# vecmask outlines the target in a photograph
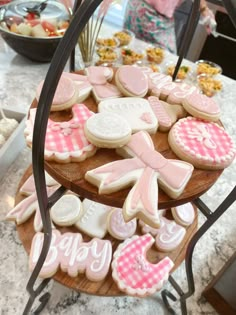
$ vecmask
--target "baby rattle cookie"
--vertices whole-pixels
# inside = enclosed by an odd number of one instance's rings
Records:
[[[71,120],[62,122],[57,122],[53,121],[49,118],[47,127],[45,143],[45,150],[44,152],[45,160],[53,160],[59,163],[66,163],[82,161],[96,153],[96,147],[88,141],[85,135],[84,130],[84,125],[87,119],[93,115],[94,113],[88,110],[86,106],[82,104],[75,104],[72,108],[72,112],[73,116]],[[30,110],[30,116],[26,123],[25,133],[27,144],[31,146],[33,133],[35,115],[37,110],[34,108]]]
[[[78,229],[91,237],[103,238],[106,235],[107,231],[107,219],[112,208],[109,206],[98,203],[88,199],[84,199],[82,202],[82,213],[75,225]]]
[[[158,121],[156,117],[153,112],[149,103],[146,99],[137,97],[121,97],[123,98],[118,98],[110,100],[106,100],[99,103],[98,108],[98,112],[112,112],[120,115],[127,120],[131,127],[133,133],[138,132],[136,131],[144,130],[151,134],[156,133],[158,125]]]
[[[224,129],[224,128],[213,122],[206,121],[192,117],[185,117],[187,118],[180,119],[171,129],[168,136],[168,141],[171,148],[180,159],[187,161],[194,165],[196,168],[205,169],[224,169],[232,163],[235,157],[235,151],[233,142],[231,138]]]
[[[82,212],[81,202],[79,198],[75,195],[71,194],[65,194],[52,206],[50,212],[51,218],[55,224],[56,224],[60,226],[70,226],[76,223],[78,220]]]
[[[148,99],[154,113],[158,120],[158,130],[165,132],[169,131],[173,124],[179,119],[184,117],[188,114],[187,113],[181,105],[171,105],[165,102],[160,100],[156,97],[151,95]]]
[[[46,259],[40,271],[39,276],[43,278],[48,278],[53,276],[58,271],[59,267],[71,277],[77,277],[78,274],[85,273],[87,278],[91,281],[100,281],[104,279],[108,273],[112,256],[112,249],[111,242],[107,240],[102,240],[95,238],[88,242],[84,242],[80,233],[67,233],[61,234],[58,230],[54,229],[52,232],[52,238]],[[29,259],[29,265],[30,271],[33,271],[38,261],[42,246],[44,237],[43,233],[39,232],[34,235],[32,242]]]
[[[161,290],[164,284],[167,280],[170,272],[174,265],[173,261],[168,257],[164,258],[156,264],[151,264],[146,258],[146,252],[151,247],[154,242],[153,238],[150,234],[146,234],[142,236],[136,235],[120,244],[115,252],[113,256],[112,269],[112,277],[117,284],[120,290],[128,294],[129,295],[142,297],[153,294],[158,290]]]
[[[138,68],[140,67],[136,67],[128,65],[124,65],[120,67],[119,67],[115,75],[115,81],[117,86],[120,90],[125,96],[134,97],[143,97],[147,94],[148,90],[148,81],[146,76],[143,72],[143,71]]]
[[[125,222],[124,219],[122,212],[122,209],[118,208],[113,208],[109,214],[108,216],[107,223],[108,232],[115,238],[119,240],[124,240],[130,237],[135,233],[137,225],[136,219],[134,219],[128,222]]]
[[[195,213],[194,208],[191,203],[187,203],[176,207],[171,208],[171,211],[174,218],[177,223],[184,226],[188,226],[192,224],[195,218]]]
[[[86,135],[87,139],[97,147],[108,148],[116,148],[125,145],[129,140],[131,136],[131,128],[126,119],[119,115],[115,113],[109,112],[101,112],[103,113],[98,113],[92,116],[86,121],[84,130]]]

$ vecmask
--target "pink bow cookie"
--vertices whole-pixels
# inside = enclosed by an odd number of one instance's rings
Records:
[[[161,289],[165,281],[167,281],[169,274],[174,265],[173,261],[168,257],[166,257],[156,264],[149,263],[146,258],[146,252],[151,247],[154,242],[153,238],[150,234],[146,234],[142,236],[136,235],[120,244],[113,256],[112,269],[112,277],[117,284],[119,289],[131,295],[143,297],[143,296],[150,295]]]
[[[50,119],[48,121],[45,143],[45,160],[54,160],[60,162],[66,163],[78,161],[81,161],[92,155],[96,153],[96,147],[89,142],[85,136],[84,129],[84,125],[87,119],[93,114],[85,105],[81,104],[75,104],[72,108],[73,118],[66,122],[55,122]],[[25,130],[26,137],[28,144],[32,143],[33,125],[36,109],[31,109],[30,114],[29,121]]]
[[[175,198],[179,196],[183,191],[191,176],[193,169],[192,165],[183,161],[166,159],[159,153],[155,149],[150,135],[147,132],[141,131],[132,135],[130,142],[121,148],[117,149],[117,153],[125,157],[133,157],[128,159],[112,162],[105,165],[89,171],[85,175],[85,179],[99,187],[99,193],[108,193],[120,190],[121,189],[133,185],[125,201],[123,208],[123,213],[125,221],[129,221],[135,217],[142,219],[146,223],[154,227],[159,227],[160,223],[157,207],[158,203],[158,189],[157,182],[159,182],[162,188],[170,197]]]

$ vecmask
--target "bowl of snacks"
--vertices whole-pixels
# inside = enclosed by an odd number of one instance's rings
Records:
[[[120,43],[119,40],[113,37],[105,38],[98,37],[96,41],[96,45],[99,47],[107,47],[115,49],[115,48],[119,47]]]
[[[125,65],[132,65],[137,63],[138,64],[142,63],[143,60],[145,56],[145,54],[141,51],[137,49],[126,47],[122,48],[121,47],[121,51],[122,63]]]
[[[197,67],[196,69],[197,75],[206,74],[212,76],[217,75],[222,73],[222,68],[217,64],[213,62],[205,60],[199,60],[194,63],[198,66]]]
[[[100,47],[96,50],[97,56],[98,54],[98,59],[96,63],[96,65],[100,65],[105,64],[112,66],[117,60],[118,59],[118,55],[115,49],[108,47]]]
[[[181,65],[178,71],[176,78],[177,81],[181,81],[185,80],[190,72],[191,68],[189,66],[185,65]],[[174,73],[176,64],[167,64],[166,67],[166,74],[171,76],[172,77]]]
[[[222,82],[218,79],[217,78],[212,76],[213,75],[208,75],[203,73],[197,76],[197,80],[198,86],[202,92],[204,94],[210,97],[214,96],[216,93],[221,91],[222,89]]]
[[[135,34],[130,31],[125,29],[122,30],[117,32],[115,32],[113,36],[117,39],[118,39],[118,40],[120,44],[120,46],[126,46],[130,44],[132,40],[135,36],[133,35]]]
[[[9,46],[19,54],[34,61],[44,62],[48,62],[51,60],[54,53],[69,24],[70,16],[65,6],[59,2],[51,0],[44,1],[40,0],[16,0],[0,8],[0,32],[2,37]]]
[[[164,57],[164,50],[162,48],[158,47],[148,47],[147,49],[146,47],[146,52],[147,60],[150,62],[154,63],[159,64],[163,61]]]

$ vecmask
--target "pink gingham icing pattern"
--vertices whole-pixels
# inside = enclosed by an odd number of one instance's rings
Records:
[[[188,117],[180,120],[174,125],[171,131],[176,143],[181,149],[184,153],[198,159],[199,161],[208,162],[212,164],[230,163],[234,159],[235,153],[234,145],[232,139],[222,127],[213,122],[209,122],[199,119],[192,117]]]
[[[114,255],[114,259],[112,264],[113,270],[113,276],[118,282],[118,286],[123,290],[135,295],[139,295],[140,296],[153,293],[157,290],[160,290],[165,280],[167,280],[168,275],[174,264],[168,257],[166,257],[156,264],[149,263],[146,259],[146,252],[152,245],[154,241],[153,237],[149,233],[142,236],[134,236],[120,245]]]

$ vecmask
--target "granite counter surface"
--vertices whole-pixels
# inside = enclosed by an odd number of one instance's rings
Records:
[[[28,295],[25,288],[30,275],[28,268],[28,257],[17,235],[15,224],[4,220],[7,213],[14,205],[14,198],[19,181],[25,170],[31,164],[31,152],[26,146],[9,169],[0,184],[0,246],[1,250],[0,263],[0,315],[22,314]],[[201,293],[207,284],[220,269],[236,250],[236,224],[235,217],[236,205],[234,204],[226,212],[202,238],[197,245],[194,252],[193,268],[195,277],[196,292],[187,302],[189,314],[216,314],[213,308],[201,297]],[[43,315],[64,314],[76,315],[81,314],[86,315],[97,314],[110,315],[115,314],[124,315],[139,315],[168,314],[165,310],[159,293],[144,299],[128,297],[119,297],[115,298],[90,296],[85,294],[79,294],[53,281],[50,285],[51,298],[46,308],[42,313]],[[27,112],[35,93],[36,86],[45,76],[50,64],[41,64],[30,61],[14,53],[4,42],[0,39],[0,100],[1,106],[16,110]],[[222,120],[226,129],[236,142],[236,82],[222,75],[223,91],[216,96],[222,110]],[[226,169],[216,183],[202,198],[210,208],[214,211],[235,186],[236,180],[236,161]],[[184,262],[173,275],[184,290],[186,287]],[[177,314],[180,314],[179,303],[174,303]],[[203,216],[199,214],[199,226],[204,222]],[[167,283],[166,287],[174,293],[172,288]]]

